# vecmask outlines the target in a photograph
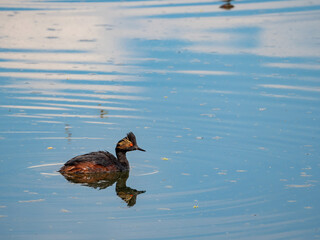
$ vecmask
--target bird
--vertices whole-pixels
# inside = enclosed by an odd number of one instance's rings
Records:
[[[145,150],[139,147],[137,143],[135,135],[130,131],[126,136],[118,142],[115,149],[116,157],[108,151],[101,151],[93,152],[82,155],[77,156],[73,158],[68,161],[62,166],[58,172],[62,174],[69,173],[71,174],[76,173],[93,173],[116,172],[130,171],[130,166],[128,161],[126,157],[126,152],[138,150],[146,152]]]

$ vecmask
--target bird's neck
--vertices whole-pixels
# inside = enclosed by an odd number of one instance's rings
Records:
[[[116,149],[116,154],[117,158],[120,163],[125,169],[129,169],[129,163],[126,157],[126,152]]]
[[[116,186],[116,190],[117,192],[127,188],[126,183],[129,176],[129,171],[125,171],[123,172],[122,172],[120,176],[117,180]]]

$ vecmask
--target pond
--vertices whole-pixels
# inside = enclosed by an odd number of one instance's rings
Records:
[[[299,0],[247,0],[229,1],[207,0],[162,1],[140,0],[121,1],[107,0],[61,0],[31,1],[5,0],[0,3],[0,135],[1,161],[0,176],[0,239],[7,239],[237,239],[320,239],[320,196],[319,191],[320,161],[320,47],[320,2]],[[134,151],[127,154],[131,167],[130,173],[95,177],[92,182],[87,179],[62,176],[58,171],[62,164],[77,155],[103,150],[113,153],[117,142],[130,131],[134,132],[140,147],[147,152]]]

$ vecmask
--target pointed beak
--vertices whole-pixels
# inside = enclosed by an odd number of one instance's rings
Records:
[[[136,150],[144,151],[145,152],[147,150],[142,149],[139,147],[137,147]]]

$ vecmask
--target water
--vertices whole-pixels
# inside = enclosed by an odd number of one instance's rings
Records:
[[[319,73],[320,5],[319,1],[232,1],[228,3],[220,1],[75,1],[2,1],[0,5],[0,88],[1,194],[0,203],[1,239],[316,239],[320,239],[319,194],[319,108],[320,96]],[[121,191],[116,186],[117,178],[105,179],[100,186],[70,182],[56,172],[64,162],[77,155],[98,150],[107,150],[114,153],[115,144],[131,130],[136,134],[139,145],[148,151],[127,153],[132,169]],[[127,201],[131,194],[136,197],[129,207]]]

